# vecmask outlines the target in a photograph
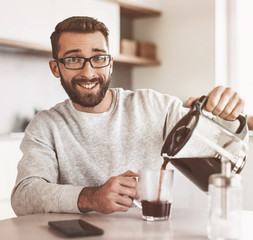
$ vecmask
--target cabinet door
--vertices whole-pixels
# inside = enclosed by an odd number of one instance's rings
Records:
[[[50,36],[53,31],[56,24],[68,17],[77,15],[82,16],[89,16],[94,17],[106,24],[110,31],[110,37],[109,39],[112,52],[113,55],[118,55],[119,51],[120,33],[120,12],[119,7],[116,3],[101,1],[103,0],[77,0],[73,1],[67,0],[45,0],[41,1],[27,0],[12,0],[10,1],[4,1],[1,3],[0,14],[1,29],[0,34],[0,38],[25,42],[28,43],[42,45],[50,47]]]
[[[0,137],[0,190],[1,188],[0,197],[0,203],[4,201],[8,201],[10,200],[11,192],[15,184],[15,182],[17,174],[17,165],[22,156],[22,154],[19,148],[21,141],[21,137],[16,138],[6,137],[6,139],[1,139]]]
[[[0,9],[0,19],[1,25],[0,38],[3,38],[17,41],[21,41],[29,43],[47,45],[49,46],[49,31],[51,30],[50,26],[52,21],[53,11],[51,7],[51,0],[36,1],[30,0],[11,0],[9,1],[2,1]]]

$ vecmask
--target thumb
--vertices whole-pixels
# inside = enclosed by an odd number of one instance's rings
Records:
[[[193,102],[197,100],[199,98],[191,97],[187,99],[185,103],[186,106],[189,107],[191,106]]]

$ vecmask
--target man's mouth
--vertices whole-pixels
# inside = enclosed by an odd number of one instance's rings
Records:
[[[77,84],[84,88],[86,89],[90,89],[94,88],[97,84],[98,83],[81,83]]]

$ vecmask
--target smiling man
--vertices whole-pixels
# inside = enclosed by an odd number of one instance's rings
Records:
[[[168,133],[179,120],[188,110],[178,98],[149,89],[131,91],[118,88],[109,88],[113,66],[113,60],[109,53],[108,30],[103,23],[88,17],[71,17],[59,23],[51,36],[53,59],[49,63],[53,75],[59,79],[69,98],[48,110],[39,112],[29,124],[25,131],[25,135],[21,145],[23,156],[18,166],[18,174],[15,186],[12,193],[12,207],[17,215],[23,215],[42,212],[67,212],[76,213],[94,211],[105,213],[111,213],[117,211],[127,211],[133,204],[133,199],[139,198],[135,178],[137,170],[144,168],[160,168],[162,161],[160,150],[163,143],[164,132]],[[208,94],[209,98],[206,106],[206,110],[226,120],[231,121],[235,120],[244,109],[244,101],[231,89],[220,86],[215,88]],[[189,106],[196,98],[189,98],[185,105]]]
[[[107,91],[110,85],[112,68],[112,60],[109,54],[108,41],[100,31],[96,31],[96,32],[84,34],[83,33],[63,32],[58,40],[59,50],[54,60],[50,60],[50,66],[54,75],[61,78],[61,83],[76,109],[86,112],[104,112],[108,110],[112,100],[112,95],[110,91]],[[52,41],[54,41],[55,36],[53,33],[52,37]],[[88,58],[83,56],[93,56]]]

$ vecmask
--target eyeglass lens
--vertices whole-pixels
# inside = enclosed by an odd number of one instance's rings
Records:
[[[83,68],[86,63],[86,62],[90,62],[91,66],[95,68],[100,68],[108,66],[110,62],[110,55],[98,55],[90,58],[74,57],[69,57],[62,59],[64,60],[64,64],[66,68],[75,69],[79,69]]]

